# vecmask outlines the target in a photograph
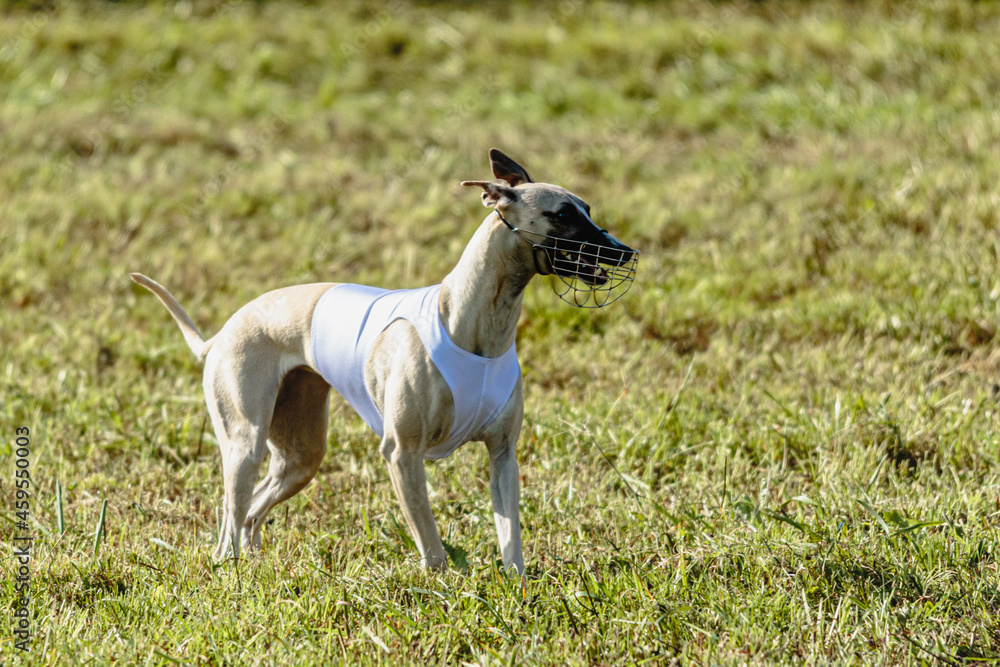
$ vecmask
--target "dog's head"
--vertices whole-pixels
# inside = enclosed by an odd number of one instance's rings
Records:
[[[535,250],[535,265],[538,273],[558,275],[574,293],[573,304],[583,305],[577,297],[581,283],[591,290],[601,289],[605,291],[631,283],[638,251],[627,246],[596,225],[592,219],[590,206],[579,197],[562,187],[533,181],[525,169],[495,147],[489,154],[494,181],[464,181],[462,185],[483,187],[482,199],[485,206],[495,209],[501,221],[522,238],[532,244]],[[604,305],[614,299],[605,299],[594,305]]]

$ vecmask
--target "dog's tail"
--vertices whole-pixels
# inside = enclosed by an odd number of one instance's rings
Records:
[[[178,325],[188,345],[199,361],[203,362],[215,341],[214,337],[206,341],[202,336],[193,322],[177,301],[166,288],[149,278],[139,273],[131,273],[130,276],[133,281],[146,288],[155,294],[168,310]]]

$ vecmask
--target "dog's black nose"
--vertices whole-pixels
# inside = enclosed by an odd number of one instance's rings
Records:
[[[612,236],[605,230],[601,230],[602,238],[599,244],[600,249],[599,254],[599,262],[619,266],[631,260],[638,251],[631,248]]]

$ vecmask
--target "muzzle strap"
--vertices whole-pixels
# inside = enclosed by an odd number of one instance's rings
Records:
[[[532,242],[525,238],[521,234],[521,230],[512,226],[502,215],[498,210],[494,210],[497,216],[509,230],[513,232],[521,239],[529,243],[533,246],[533,259],[536,271],[540,275],[552,275],[551,269],[547,270],[543,268],[543,264],[539,262],[539,254],[547,260],[548,256],[544,249],[539,247],[539,245]],[[553,266],[549,262],[549,267]]]

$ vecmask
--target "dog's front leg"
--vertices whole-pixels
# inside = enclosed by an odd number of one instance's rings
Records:
[[[515,431],[513,438],[503,438],[487,443],[490,457],[490,486],[492,506],[504,567],[509,570],[513,569],[519,574],[524,574],[524,566],[519,515],[519,468],[516,460],[514,443],[518,434]]]
[[[381,444],[380,451],[387,462],[393,487],[407,523],[419,549],[424,567],[444,571],[447,567],[447,558],[429,503],[423,457],[417,452],[409,451],[398,444],[393,435],[387,432]]]
[[[486,433],[484,439],[490,458],[490,486],[492,506],[504,567],[523,575],[524,565],[519,514],[520,489],[519,484],[519,469],[516,457],[516,443],[519,435],[523,417],[522,385],[520,378],[508,403]]]

